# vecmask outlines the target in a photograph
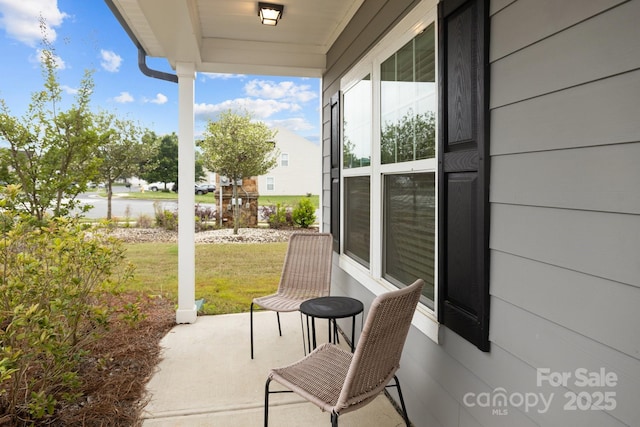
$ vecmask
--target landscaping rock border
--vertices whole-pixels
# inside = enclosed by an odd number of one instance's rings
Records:
[[[217,243],[264,243],[287,242],[290,236],[293,232],[317,232],[317,229],[281,229],[259,228],[240,228],[237,235],[233,235],[233,229],[222,229],[202,231],[195,234],[195,243],[202,243],[206,244]],[[115,228],[110,231],[111,235],[128,243],[163,242],[178,242],[178,235],[177,231],[171,231],[160,228]]]

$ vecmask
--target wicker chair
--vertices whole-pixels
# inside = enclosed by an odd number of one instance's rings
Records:
[[[254,305],[270,310],[275,311],[277,315],[279,336],[282,336],[279,312],[290,312],[298,310],[301,303],[309,299],[329,295],[330,291],[331,266],[332,258],[332,236],[328,233],[311,233],[295,232],[290,237],[278,288],[275,294],[255,298],[251,304],[250,311],[251,359],[254,359],[253,315]]]
[[[269,397],[270,393],[294,392],[325,411],[330,412],[332,425],[337,427],[339,415],[355,410],[369,403],[387,387],[397,387],[405,423],[410,424],[396,372],[414,312],[418,303],[424,283],[422,279],[418,279],[410,286],[380,295],[374,300],[354,354],[328,343],[321,346],[300,361],[286,367],[271,370],[265,385],[265,405],[264,426],[268,427],[268,415]],[[270,391],[269,386],[272,380],[286,387],[289,390]],[[396,384],[388,385],[392,378]]]

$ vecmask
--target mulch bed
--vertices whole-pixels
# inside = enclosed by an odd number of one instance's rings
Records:
[[[81,381],[81,397],[71,403],[57,404],[54,413],[36,424],[27,423],[6,414],[0,414],[0,426],[14,426],[31,425],[60,427],[65,426],[141,426],[141,414],[149,398],[145,388],[161,359],[160,341],[175,324],[175,307],[171,301],[157,297],[151,297],[135,293],[123,293],[118,295],[104,294],[104,304],[113,307],[124,307],[128,304],[136,304],[139,321],[131,322],[130,313],[118,308],[110,318],[108,331],[99,338],[85,347],[87,354],[80,367],[79,374]],[[129,313],[129,321],[123,314]]]
[[[84,385],[82,402],[62,409],[59,414],[59,421],[55,425],[66,426],[72,425],[93,426],[141,426],[140,415],[148,400],[145,388],[161,359],[160,341],[175,324],[175,308],[173,302],[157,297],[151,297],[138,294],[121,294],[115,296],[109,295],[109,305],[113,307],[123,307],[127,304],[138,304],[142,320],[134,324],[122,318],[123,310],[117,311],[112,317],[109,330],[101,339],[95,342],[87,349],[91,355],[83,364],[80,372]]]

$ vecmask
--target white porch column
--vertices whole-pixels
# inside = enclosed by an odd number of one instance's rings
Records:
[[[176,70],[178,77],[178,103],[179,113],[178,138],[179,142],[178,163],[178,231],[178,308],[176,314],[176,323],[195,323],[197,316],[197,309],[195,303],[195,222],[194,215],[195,195],[193,190],[195,182],[195,152],[194,129],[194,97],[195,65],[191,63],[176,63]]]

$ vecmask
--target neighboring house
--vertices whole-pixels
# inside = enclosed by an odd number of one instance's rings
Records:
[[[263,32],[233,9],[215,7],[215,0],[173,1],[145,9],[132,2],[110,0],[129,20],[121,21],[143,37],[135,42],[148,54],[167,57],[179,75],[180,115],[192,115],[194,71],[321,76],[323,80],[322,229],[333,233],[335,244],[332,294],[353,296],[369,305],[377,294],[406,285],[419,276],[428,282],[405,347],[399,373],[410,416],[416,426],[474,427],[515,426],[640,426],[640,180],[640,0],[492,0],[367,0],[308,2],[285,13],[282,24]],[[179,323],[195,321],[191,244],[193,227],[181,226]],[[192,140],[189,129],[181,129],[185,159]],[[193,207],[183,202],[182,213]],[[163,13],[178,19],[162,19]]]
[[[277,165],[266,174],[258,177],[258,190],[261,195],[301,195],[312,194],[317,195],[321,193],[322,165],[322,159],[320,146],[284,128],[276,128],[277,133],[275,139],[276,147],[280,152]]]

